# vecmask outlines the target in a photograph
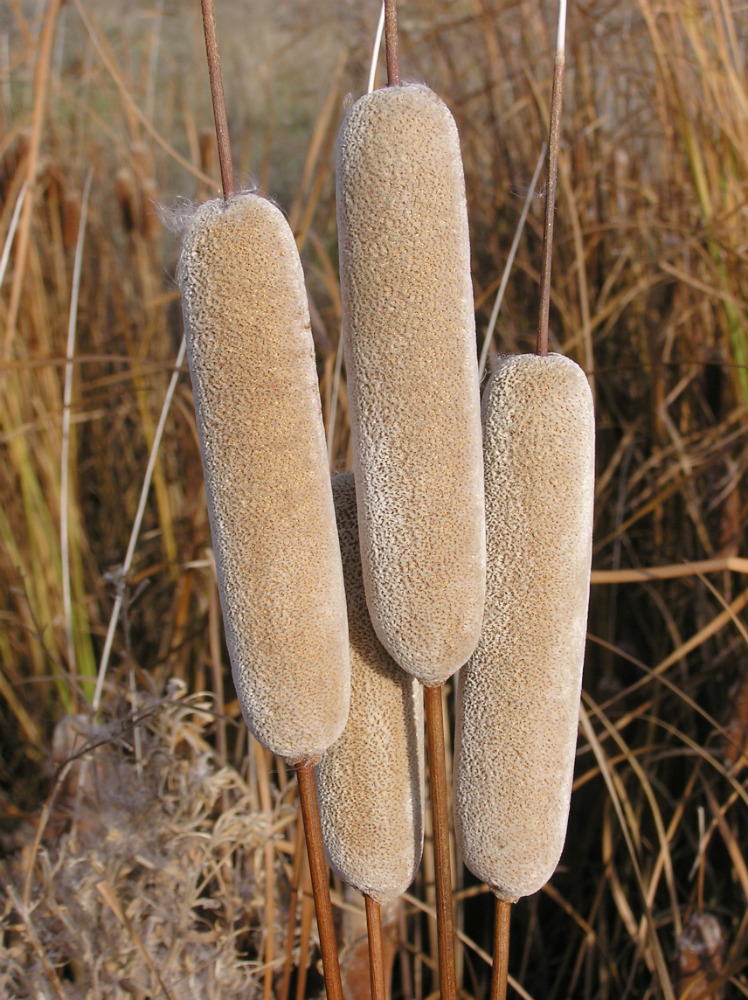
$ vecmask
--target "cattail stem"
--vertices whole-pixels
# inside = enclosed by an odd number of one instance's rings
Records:
[[[511,903],[497,898],[495,913],[491,1000],[506,1000],[508,974]]]
[[[371,993],[371,1000],[385,1000],[386,994],[381,916],[381,905],[365,895],[365,905],[369,952],[369,962]]]
[[[328,1000],[343,1000],[343,996],[329,887],[329,877],[324,854],[322,833],[312,763],[301,763],[296,766],[300,801],[303,818],[309,864],[313,890],[326,988]]]
[[[224,196],[226,200],[235,195],[236,191],[233,169],[224,95],[222,82],[213,0],[201,0],[202,13],[212,100],[220,169]]]
[[[295,842],[288,908],[288,921],[285,948],[285,958],[281,985],[278,996],[278,1000],[288,1000],[293,959],[293,943],[294,943],[300,879],[304,854],[303,827],[301,815],[297,815]]]
[[[392,87],[400,85],[397,31],[397,17],[396,0],[384,0],[385,16],[385,44],[388,85]]]
[[[456,1000],[456,985],[454,943],[454,928],[452,900],[447,787],[441,686],[424,687],[424,696],[434,849],[437,922],[441,1000]]]
[[[566,14],[566,0],[560,0],[557,42],[554,65],[547,160],[547,174],[540,293],[540,307],[536,353],[544,357],[548,352],[548,336],[554,220],[558,170],[565,61],[564,47]]]

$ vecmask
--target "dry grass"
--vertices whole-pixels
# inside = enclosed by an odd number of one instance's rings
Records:
[[[218,190],[207,83],[197,5],[107,3],[79,0],[57,7],[19,1],[0,10],[0,249],[12,242],[0,291],[0,448],[0,827],[4,841],[0,981],[9,996],[258,995],[263,992],[267,902],[275,903],[275,985],[280,980],[295,821],[294,788],[281,764],[246,751],[222,644],[190,390],[183,376],[168,415],[131,569],[123,578],[122,566],[181,331],[173,273],[177,245],[152,212],[154,199],[169,206]],[[748,936],[748,675],[745,567],[727,558],[746,555],[748,216],[748,13],[737,0],[606,3],[572,5],[551,318],[551,341],[590,372],[596,396],[598,435],[594,577],[581,731],[567,850],[548,888],[515,908],[510,969],[520,996],[593,1000],[745,997]],[[308,279],[325,417],[335,414],[332,466],[350,468],[345,376],[335,379],[340,317],[331,151],[345,93],[362,91],[377,12],[359,4],[237,3],[219,4],[229,111],[240,183],[253,174],[291,216]],[[460,127],[467,176],[480,350],[505,259],[547,126],[555,10],[528,0],[457,0],[448,4],[402,2],[401,59],[405,77],[424,79],[449,102]],[[543,202],[534,199],[497,325],[497,350],[531,350],[536,319]],[[396,993],[421,1000],[432,990],[435,949],[429,934],[429,850],[420,875],[397,919]],[[469,881],[458,891],[464,946],[458,956],[465,999],[487,997],[491,904],[483,890]],[[122,602],[99,721],[80,724],[97,747],[52,778],[74,747],[60,740],[87,711],[115,596]],[[78,296],[67,475],[68,515],[62,526],[64,377],[73,292]],[[312,951],[299,946],[309,927],[307,900],[295,938],[300,996],[320,990]],[[74,264],[88,167],[94,175],[77,285]],[[622,571],[692,562],[683,575],[632,579]]]

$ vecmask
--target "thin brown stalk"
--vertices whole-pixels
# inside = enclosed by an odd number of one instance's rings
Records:
[[[261,808],[266,817],[268,836],[264,850],[265,876],[265,967],[263,989],[263,1000],[271,1000],[272,992],[274,948],[275,904],[275,849],[270,833],[272,826],[272,800],[270,792],[270,781],[267,750],[255,741],[255,755],[257,767],[257,781]]]
[[[49,74],[55,25],[62,0],[50,0],[40,33],[34,78],[34,106],[30,142],[27,161],[27,187],[20,220],[14,273],[11,288],[4,345],[4,357],[8,359],[12,344],[26,270],[26,261],[29,248],[36,181],[38,173],[42,129],[45,115]]]
[[[494,939],[492,973],[491,1000],[505,1000],[507,993],[511,907],[511,903],[497,898],[495,909]]]
[[[308,858],[305,852],[303,873],[299,949],[299,961],[296,987],[295,1000],[304,1000],[306,993],[306,980],[309,961],[308,957],[310,949],[311,931],[314,909],[314,902],[312,893]]]
[[[565,28],[566,0],[561,0],[560,4],[558,36],[554,66],[549,132],[544,226],[540,292],[541,297],[537,341],[537,354],[543,356],[548,353],[548,331],[551,284],[551,274],[555,204],[558,174],[558,166],[565,66],[564,38]]]
[[[281,984],[277,1000],[288,1000],[291,974],[293,962],[293,946],[295,935],[300,879],[304,857],[304,846],[303,825],[300,812],[297,817],[292,872],[291,877],[288,910],[288,921],[285,948],[285,959]]]
[[[215,701],[216,717],[216,747],[221,764],[227,767],[228,759],[225,707],[223,687],[223,668],[221,652],[221,621],[220,602],[217,581],[214,575],[211,580],[209,600],[209,638],[212,680]],[[224,795],[223,802],[224,812],[228,807],[228,800]]]
[[[315,905],[327,996],[329,1000],[343,1000],[343,996],[329,887],[329,877],[324,852],[321,826],[312,763],[302,762],[296,766],[299,791]]]
[[[454,924],[452,904],[450,852],[449,843],[448,796],[446,775],[441,686],[424,688],[425,708],[435,864],[437,927],[439,950],[440,987],[442,1000],[455,1000],[456,994],[454,939]]]
[[[202,11],[211,94],[213,107],[220,169],[225,200],[235,195],[236,192],[223,87],[221,73],[213,0],[201,0]]]
[[[365,904],[367,928],[369,951],[369,966],[371,990],[371,1000],[386,1000],[386,994],[381,916],[381,905],[365,895]]]
[[[400,81],[397,30],[397,7],[396,0],[384,0],[385,12],[385,44],[388,86],[400,86]]]

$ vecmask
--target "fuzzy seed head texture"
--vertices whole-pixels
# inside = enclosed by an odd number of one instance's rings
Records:
[[[225,202],[220,198],[199,207],[184,235],[178,273],[218,582],[235,687],[248,728],[264,746],[291,762],[314,761],[340,735],[348,712],[350,675],[345,597],[308,307],[302,268],[292,232],[281,212],[269,200],[247,193]]]
[[[467,867],[501,899],[509,901],[537,892],[551,877],[561,855],[566,833],[576,747],[590,580],[594,486],[594,415],[591,391],[583,371],[571,360],[555,353],[544,357],[525,355],[503,359],[486,388],[483,403],[488,567],[485,615],[479,647],[458,676],[454,794],[455,826]]]
[[[315,772],[325,848],[332,869],[347,883],[381,904],[400,895],[414,880],[420,861],[423,843],[424,785],[423,700],[421,684],[395,663],[378,639],[370,622],[364,591],[359,550],[354,477],[349,472],[332,479],[346,588],[351,666],[351,707],[344,733],[323,756]]]
[[[441,684],[465,662],[478,642],[485,591],[485,545],[480,408],[465,188],[457,127],[446,105],[426,86],[410,85],[379,89],[353,104],[340,130],[337,153],[337,197],[345,360],[348,380],[364,581],[371,619],[379,637],[397,663],[427,685]]]

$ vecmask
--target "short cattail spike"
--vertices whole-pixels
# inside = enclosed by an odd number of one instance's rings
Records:
[[[591,392],[584,372],[572,361],[556,353],[545,356],[523,355],[503,359],[486,388],[483,401],[488,561],[486,610],[479,647],[460,674],[457,703],[455,776],[455,823],[466,865],[502,900],[511,901],[538,891],[553,874],[564,844],[575,755],[590,576],[594,487],[594,418]]]
[[[346,590],[351,658],[351,708],[344,733],[323,756],[317,768],[317,786],[326,851],[332,868],[347,883],[380,904],[405,892],[415,877],[421,855],[423,838],[423,788],[424,776],[422,687],[393,661],[376,636],[367,611],[360,560],[354,478],[349,472],[332,479]]]

